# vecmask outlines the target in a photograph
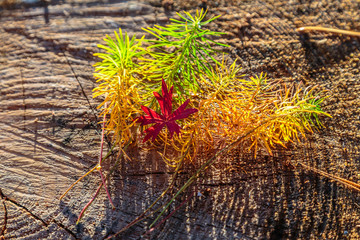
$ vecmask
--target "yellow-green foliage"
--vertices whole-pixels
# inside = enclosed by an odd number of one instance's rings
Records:
[[[141,106],[144,100],[143,96],[141,95],[142,83],[138,77],[140,68],[135,60],[144,52],[141,46],[142,39],[138,40],[134,36],[131,40],[127,35],[123,36],[120,28],[118,35],[115,31],[115,40],[108,36],[104,39],[108,46],[97,45],[106,51],[106,53],[98,53],[94,55],[104,60],[95,64],[95,69],[96,73],[94,75],[98,82],[100,83],[98,87],[94,88],[94,97],[104,96],[104,101],[97,107],[102,109],[101,115],[105,114],[109,115],[106,125],[106,130],[113,133],[114,140],[121,145],[136,138],[133,127],[136,123],[134,120],[141,111]]]
[[[179,14],[181,20],[172,20],[172,24],[165,27],[158,26],[144,30],[155,36],[156,40],[148,40],[123,37],[121,30],[119,35],[115,32],[116,41],[107,36],[105,40],[109,46],[99,46],[107,52],[96,55],[104,60],[96,65],[96,72],[95,76],[101,84],[94,90],[94,96],[105,96],[103,103],[98,107],[102,109],[102,114],[109,114],[106,129],[112,132],[115,140],[121,146],[129,141],[136,141],[141,132],[135,119],[142,114],[141,105],[146,105],[156,109],[157,105],[152,91],[160,92],[162,77],[167,83],[168,87],[174,86],[175,94],[173,99],[174,109],[185,99],[191,98],[190,106],[200,111],[178,123],[183,127],[181,135],[169,140],[167,132],[163,130],[156,141],[156,145],[164,147],[163,153],[164,159],[169,166],[175,166],[185,152],[187,160],[195,160],[199,151],[213,151],[233,142],[240,136],[252,132],[239,143],[245,151],[251,150],[256,154],[259,148],[266,149],[268,153],[272,155],[272,149],[279,145],[285,147],[285,143],[300,139],[299,135],[305,136],[305,132],[312,132],[315,125],[321,126],[318,115],[329,115],[322,111],[320,105],[324,99],[315,94],[315,89],[304,89],[299,86],[288,87],[284,84],[267,79],[264,73],[254,77],[246,78],[239,74],[240,68],[234,61],[230,66],[225,60],[219,61],[215,60],[216,53],[211,44],[212,40],[208,39],[207,35],[218,35],[223,34],[206,30],[204,26],[218,17],[203,21],[206,13],[201,11],[194,16],[187,12],[183,15]],[[144,41],[148,44],[145,49],[141,45]],[[177,159],[174,150],[179,153]]]

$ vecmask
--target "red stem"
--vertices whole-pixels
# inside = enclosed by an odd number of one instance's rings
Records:
[[[107,188],[106,185],[105,181],[106,181],[102,173],[101,169],[99,169],[99,171],[102,181],[102,186],[103,184],[106,192],[111,205],[112,205],[112,208],[115,209],[115,207],[112,201],[111,197]]]
[[[102,183],[104,186],[106,193],[111,204],[113,208],[114,210],[115,208],[115,207],[113,203],[109,192],[106,185],[105,179],[103,175],[101,170],[102,168],[101,164],[102,162],[103,154],[104,136],[105,129],[106,117],[106,113],[104,113],[103,121],[102,126],[101,144],[100,151],[99,161],[98,166],[98,170],[100,174],[102,182]],[[106,102],[104,107],[105,109],[107,108],[107,104]]]
[[[94,196],[86,205],[82,210],[77,220],[76,224],[78,224],[80,221],[82,217],[82,216],[86,210],[92,203],[95,199],[100,191],[101,188],[103,184],[101,183],[98,188]]]
[[[106,186],[102,183],[105,181],[101,182],[94,196],[86,205],[82,210],[80,214],[76,223],[77,224],[78,224],[87,208],[90,206],[95,199],[99,193],[101,188],[103,185]],[[122,151],[119,151],[118,159],[115,164],[110,170],[109,175],[106,179],[107,180],[112,172],[114,171],[114,169],[118,162],[120,157],[122,156]],[[129,144],[128,142],[126,145],[125,143],[125,150]],[[105,159],[107,157],[106,155]]]
[[[108,190],[106,186],[106,181],[101,170],[102,168],[101,164],[102,162],[103,155],[104,137],[105,128],[106,118],[106,113],[104,113],[103,121],[102,126],[102,131],[101,140],[100,151],[99,160],[98,164],[97,169],[99,172],[102,182],[99,186],[94,196],[85,206],[82,210],[80,214],[76,223],[78,224],[82,217],[82,216],[86,210],[92,203],[95,199],[99,193],[102,186],[104,186],[106,193],[113,208],[114,210],[115,208]],[[105,109],[107,106],[107,104],[105,104]]]

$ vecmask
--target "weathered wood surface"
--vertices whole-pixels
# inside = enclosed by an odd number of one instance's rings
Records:
[[[360,239],[360,212],[359,193],[307,171],[287,167],[286,163],[303,162],[356,182],[360,181],[360,157],[359,153],[360,133],[360,76],[359,72],[360,40],[325,34],[298,35],[294,28],[305,25],[319,25],[360,31],[360,2],[356,0],[323,1],[207,1],[161,1],[87,1],[55,1],[27,6],[17,5],[15,9],[3,9],[0,13],[0,195],[0,235],[6,239],[100,239],[119,230],[141,213],[161,192],[167,185],[170,177],[159,160],[151,154],[138,153],[139,161],[123,162],[112,178],[109,187],[117,210],[112,210],[103,192],[89,210],[80,224],[76,226],[75,221],[81,209],[92,196],[100,180],[97,174],[89,176],[75,187],[62,201],[57,200],[71,183],[96,164],[100,136],[96,118],[98,101],[91,98],[91,91],[96,84],[92,76],[92,64],[97,61],[92,55],[103,37],[120,27],[131,34],[141,32],[141,27],[167,23],[167,18],[175,16],[175,11],[195,9],[201,4],[209,6],[209,14],[222,14],[221,18],[210,27],[229,33],[223,41],[231,45],[230,56],[241,64],[244,72],[250,76],[265,71],[269,77],[306,85],[319,85],[320,89],[329,90],[330,97],[325,104],[325,110],[334,116],[323,121],[327,128],[313,135],[303,144],[295,144],[271,157],[261,156],[256,160],[234,154],[221,164],[217,164],[197,184],[198,190],[206,195],[194,197],[150,235],[154,239]],[[121,239],[137,239],[150,223],[145,220],[117,238]],[[185,175],[180,177],[179,184],[186,179]]]

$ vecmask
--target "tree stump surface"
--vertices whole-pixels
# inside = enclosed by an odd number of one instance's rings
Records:
[[[246,78],[265,71],[268,77],[288,83],[303,84],[304,87],[318,85],[320,90],[328,90],[324,108],[333,118],[321,117],[325,127],[309,136],[302,144],[289,144],[288,149],[278,148],[272,157],[262,153],[254,160],[252,156],[240,157],[234,152],[208,170],[185,195],[180,198],[165,215],[169,214],[191,194],[196,194],[147,237],[151,239],[360,239],[360,196],[358,192],[294,165],[301,162],[355,182],[360,182],[360,98],[360,39],[324,33],[297,34],[296,27],[317,25],[360,31],[360,2],[356,0],[324,1],[280,0],[228,1],[121,1],[66,0],[25,4],[1,1],[0,30],[0,239],[101,239],[117,232],[138,216],[157,198],[170,182],[172,174],[156,154],[132,150],[133,161],[122,160],[120,165],[110,179],[109,187],[116,209],[112,210],[104,190],[91,206],[79,224],[75,224],[80,211],[91,198],[101,180],[98,174],[94,173],[84,179],[60,202],[59,197],[74,181],[96,165],[99,151],[100,130],[97,106],[101,100],[92,98],[92,90],[97,84],[93,76],[93,65],[98,59],[93,56],[106,34],[112,35],[120,27],[131,35],[143,36],[142,27],[167,24],[177,11],[209,8],[208,15],[223,15],[210,25],[211,29],[228,33],[220,42],[230,44],[229,57],[239,63]],[[137,239],[144,233],[151,222],[152,218],[137,224],[122,234],[116,239]],[[191,172],[179,176],[178,184],[184,183]]]

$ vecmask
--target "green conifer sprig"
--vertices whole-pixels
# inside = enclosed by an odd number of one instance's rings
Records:
[[[172,24],[165,26],[156,26],[143,29],[156,38],[151,40],[146,40],[150,45],[147,49],[147,56],[141,59],[145,75],[149,82],[147,85],[152,87],[153,91],[160,91],[161,79],[164,78],[167,84],[173,87],[178,96],[177,100],[181,102],[193,93],[197,93],[201,87],[198,81],[200,75],[205,74],[210,78],[213,74],[212,63],[221,64],[214,58],[219,51],[215,49],[213,45],[228,47],[228,45],[213,41],[208,37],[213,36],[218,36],[225,33],[219,32],[215,32],[205,28],[205,26],[220,16],[217,16],[204,21],[206,11],[200,10],[193,16],[188,12],[184,12],[184,15],[177,13],[181,20],[170,19]]]

